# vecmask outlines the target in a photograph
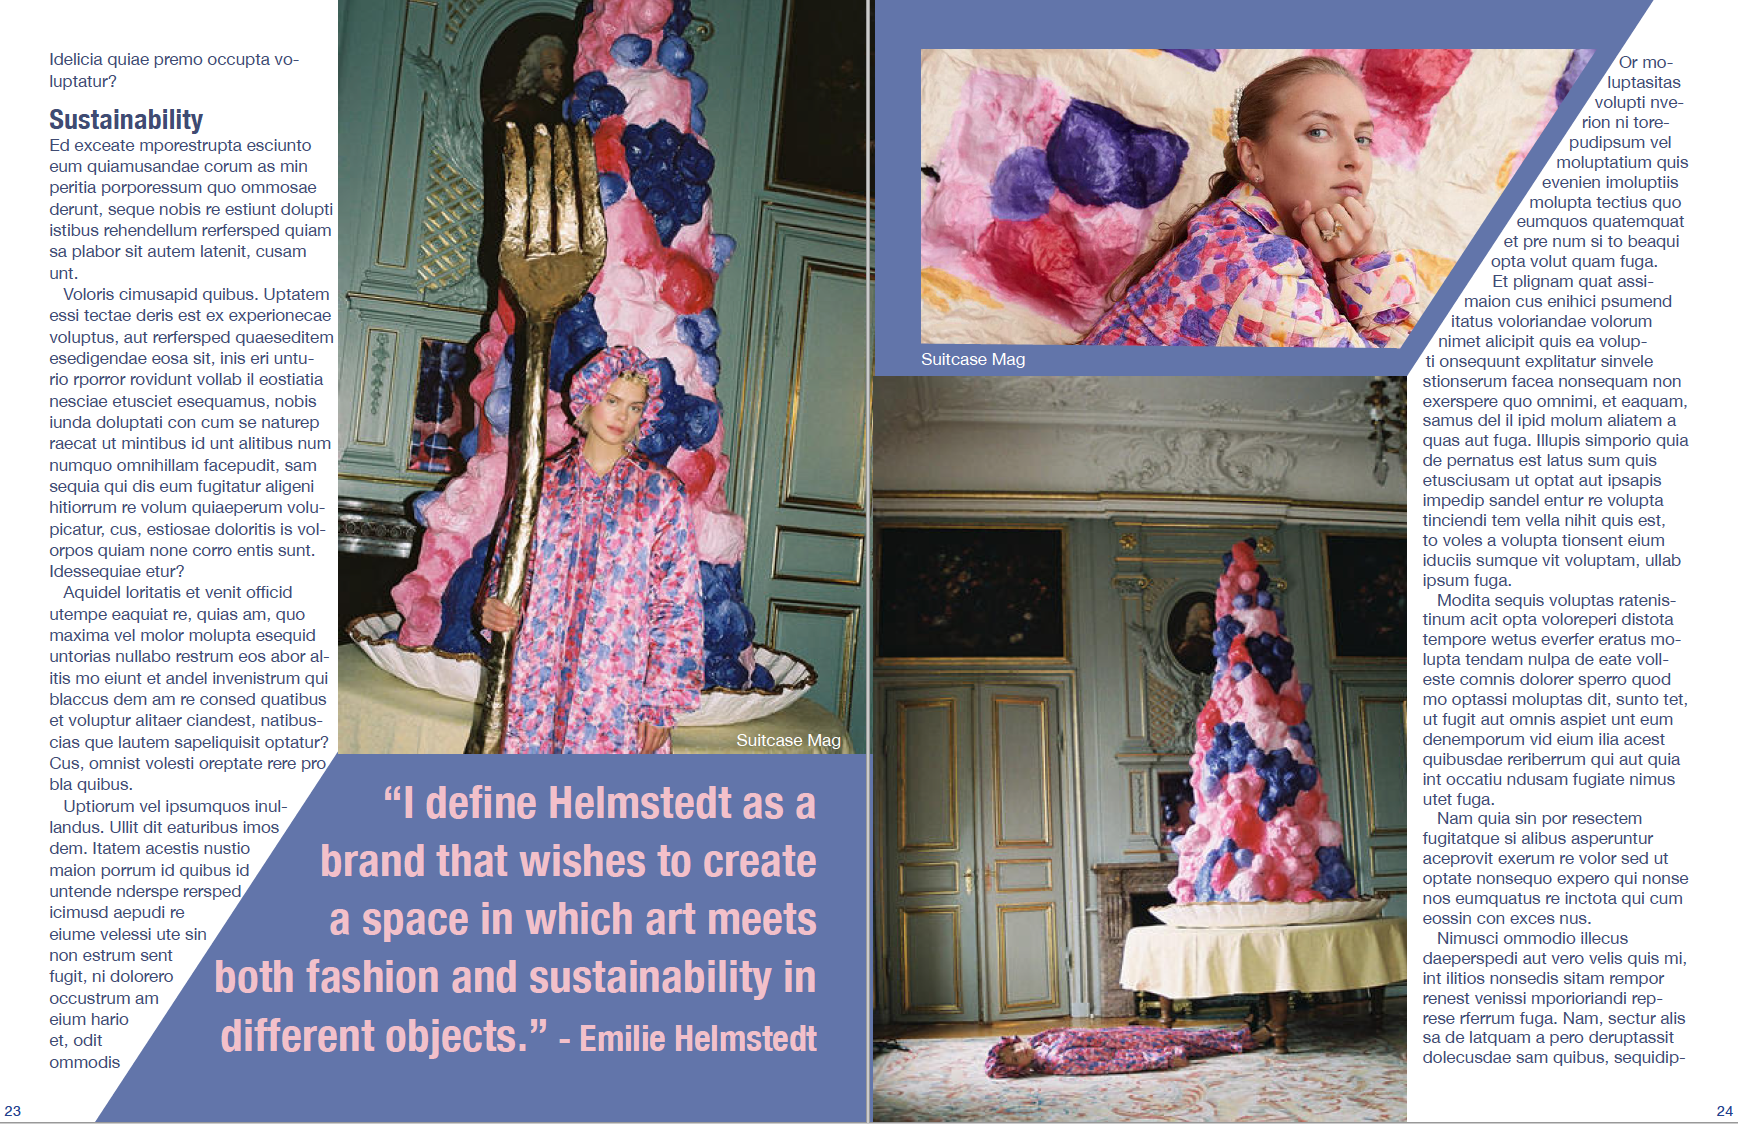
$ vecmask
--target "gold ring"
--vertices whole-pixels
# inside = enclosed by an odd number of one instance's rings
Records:
[[[1343,232],[1343,227],[1341,223],[1336,223],[1331,230],[1321,230],[1318,226],[1318,231],[1323,241],[1331,241],[1340,236]]]

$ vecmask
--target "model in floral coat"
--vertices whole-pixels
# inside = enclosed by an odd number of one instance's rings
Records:
[[[1040,1032],[1027,1041],[1007,1036],[991,1049],[984,1065],[987,1076],[994,1078],[1058,1075],[1096,1075],[1140,1072],[1176,1068],[1190,1059],[1230,1053],[1240,1053],[1269,1044],[1273,1033],[1265,1026],[1253,1032],[1246,1027],[1224,1028],[1168,1028],[1141,1026],[1098,1028],[1058,1028]]]
[[[482,624],[498,632],[524,627],[515,647],[508,698],[505,751],[520,753],[666,753],[676,716],[697,707],[702,686],[702,627],[698,556],[680,482],[672,473],[632,450],[632,441],[658,414],[660,376],[651,361],[635,347],[611,347],[575,374],[569,400],[585,440],[545,460],[527,595],[521,612],[490,596],[482,603]]]

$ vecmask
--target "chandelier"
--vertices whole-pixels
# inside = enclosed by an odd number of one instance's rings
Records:
[[[1394,454],[1404,470],[1406,450],[1406,379],[1377,376],[1371,380],[1369,393],[1365,399],[1373,429],[1368,439],[1376,446],[1373,473],[1378,484],[1385,484],[1389,471],[1388,457]]]

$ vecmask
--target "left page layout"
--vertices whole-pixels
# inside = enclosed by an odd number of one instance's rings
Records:
[[[150,12],[105,2],[13,42],[12,82],[26,114],[12,194],[28,278],[15,283],[28,357],[20,576],[48,568],[17,608],[27,626],[10,656],[24,769],[3,824],[10,853],[6,1117],[28,1120],[864,1119],[867,1111],[867,513],[868,260],[866,19],[805,2],[355,0],[297,14],[201,2]]]

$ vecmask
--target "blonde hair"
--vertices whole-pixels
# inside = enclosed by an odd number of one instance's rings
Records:
[[[652,390],[650,380],[645,372],[637,369],[627,368],[618,373],[609,385],[613,386],[615,381],[625,381],[633,383],[645,389],[649,400]],[[589,435],[589,412],[594,403],[587,403],[576,413],[572,412],[570,403],[569,415],[574,424],[574,428],[582,435]]]

